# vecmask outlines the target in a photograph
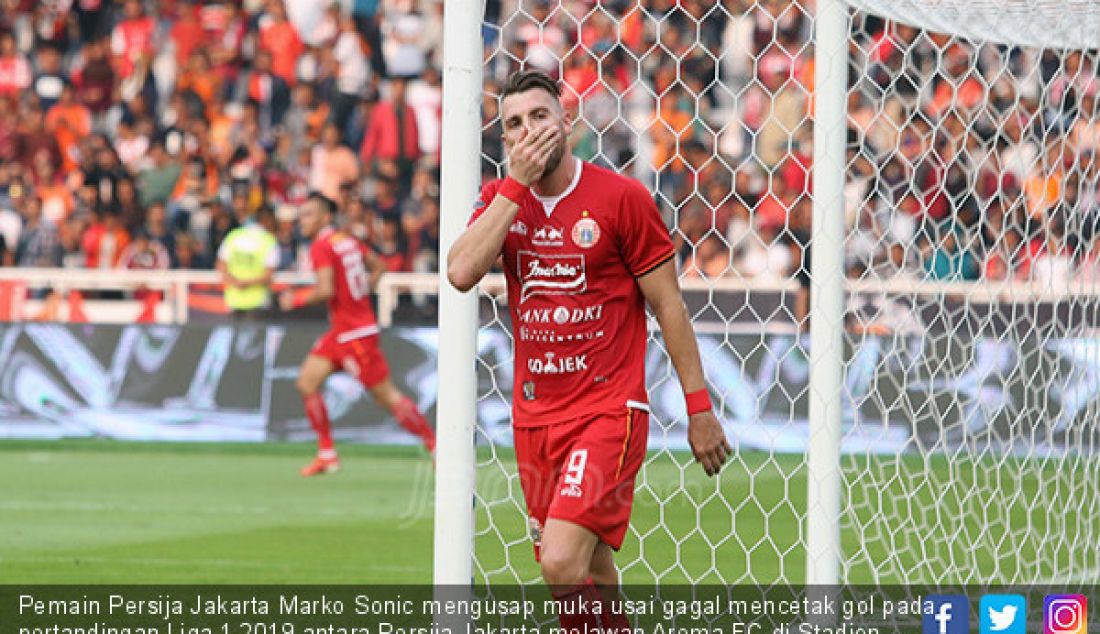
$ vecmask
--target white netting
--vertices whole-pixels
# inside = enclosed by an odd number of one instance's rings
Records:
[[[1095,7],[1085,2],[883,2],[860,0],[851,22],[846,190],[848,298],[844,328],[846,344],[842,530],[843,580],[857,582],[1096,580],[1100,575],[1100,479],[1096,461],[1100,384],[1100,285],[1100,121],[1097,52],[1062,49],[1098,43]],[[580,156],[627,172],[651,187],[676,239],[684,295],[697,327],[710,387],[739,453],[719,480],[708,480],[683,449],[685,420],[680,388],[657,335],[652,337],[648,373],[653,407],[651,451],[640,476],[631,531],[617,560],[627,582],[798,582],[804,578],[808,372],[808,255],[812,241],[813,0],[619,0],[508,0],[488,3],[483,172],[493,178],[503,170],[497,98],[504,77],[525,64],[558,74],[579,120],[574,142]],[[537,582],[518,477],[508,443],[512,373],[507,309],[501,297],[482,296],[479,369],[481,380],[475,578],[488,583]],[[1047,48],[1023,48],[997,43],[1008,32]]]
[[[1100,4],[1090,0],[845,0],[853,7],[871,14],[889,18],[934,32],[950,33],[979,42],[1046,48],[1085,49],[1097,47],[1100,40]]]

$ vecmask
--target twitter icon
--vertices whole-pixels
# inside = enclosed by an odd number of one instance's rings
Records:
[[[979,607],[980,621],[980,634],[1026,634],[1027,608],[1026,597],[1016,594],[1007,594],[1003,595],[986,595],[981,598]]]

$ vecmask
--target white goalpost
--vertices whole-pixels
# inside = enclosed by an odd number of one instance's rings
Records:
[[[464,228],[482,180],[504,175],[497,107],[502,80],[517,68],[538,67],[559,78],[577,123],[573,143],[580,157],[636,177],[651,190],[674,237],[685,300],[695,324],[710,392],[737,453],[719,478],[707,480],[686,450],[686,417],[678,384],[656,329],[651,327],[646,373],[653,412],[649,453],[638,479],[631,530],[616,560],[627,584],[1086,583],[1100,578],[1100,4],[1081,0],[447,0],[445,6],[441,258]],[[539,582],[511,444],[512,326],[498,278],[465,295],[452,289],[441,272],[434,583],[523,585]]]

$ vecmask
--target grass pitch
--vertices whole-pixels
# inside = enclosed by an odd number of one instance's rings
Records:
[[[224,445],[123,443],[93,440],[42,441],[1,441],[0,452],[0,576],[4,583],[277,583],[421,584],[431,582],[434,472],[426,455],[413,448],[342,447],[343,472],[305,480],[296,473],[313,451],[303,444]],[[845,458],[846,497],[841,529],[849,582],[1066,580],[1095,573],[1098,549],[1073,547],[1095,536],[1097,477],[1094,461],[1048,460],[982,462],[913,456],[902,459]],[[717,481],[707,479],[687,455],[663,452],[651,455],[640,479],[631,529],[618,560],[626,583],[802,581],[805,565],[802,538],[806,483],[802,456],[741,453]],[[480,459],[476,577],[494,584],[538,580],[522,508],[522,499],[511,454],[481,451]]]

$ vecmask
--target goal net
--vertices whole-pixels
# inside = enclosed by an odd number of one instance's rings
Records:
[[[1100,472],[1097,457],[1100,386],[1100,105],[1100,31],[1100,9],[1085,0],[851,0],[844,178],[844,318],[833,326],[844,331],[841,447],[840,580],[851,583],[1090,582],[1100,578]],[[797,583],[806,579],[807,453],[809,442],[810,298],[814,190],[815,0],[501,0],[487,2],[482,169],[484,179],[503,175],[498,96],[505,76],[522,67],[544,69],[560,79],[577,124],[573,142],[580,157],[636,177],[651,189],[674,237],[683,292],[698,336],[711,394],[737,453],[719,478],[707,479],[686,450],[686,417],[680,387],[656,329],[650,338],[647,373],[653,411],[648,458],[639,476],[631,529],[617,560],[626,583]],[[475,581],[492,585],[539,581],[511,444],[512,327],[502,293],[483,289],[479,309]]]

